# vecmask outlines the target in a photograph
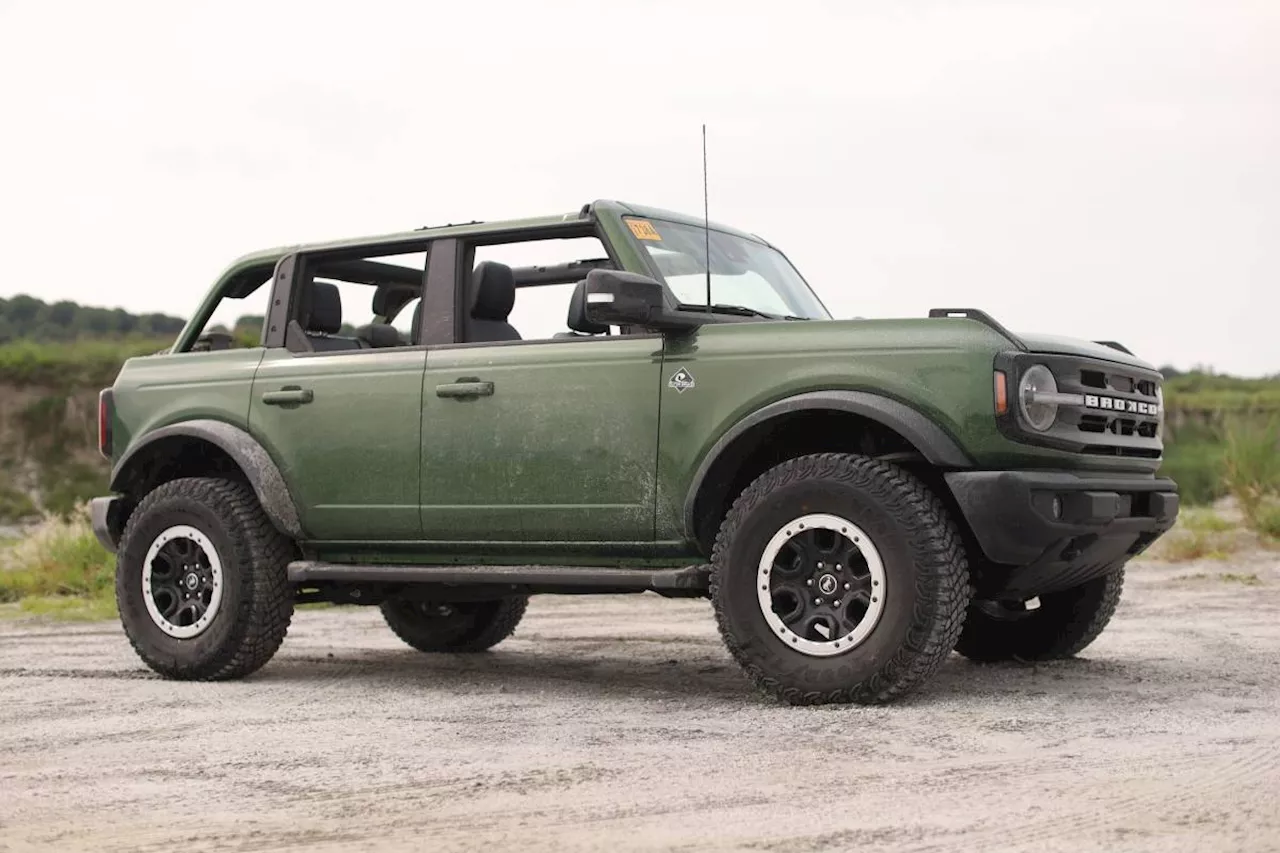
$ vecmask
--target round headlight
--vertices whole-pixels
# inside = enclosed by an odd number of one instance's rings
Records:
[[[1027,424],[1037,431],[1046,431],[1052,427],[1058,415],[1058,403],[1038,401],[1037,396],[1045,394],[1057,394],[1057,385],[1051,372],[1045,365],[1034,365],[1024,372],[1020,382],[1018,398],[1021,413]]]

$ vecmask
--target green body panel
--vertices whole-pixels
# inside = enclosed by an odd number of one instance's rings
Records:
[[[422,440],[422,519],[425,539],[460,541],[541,541],[648,540],[652,538],[662,340],[656,336],[605,340],[564,340],[508,346],[465,346],[430,350],[423,389]],[[462,400],[437,397],[436,389],[464,378],[494,383],[493,395]]]
[[[807,392],[830,389],[870,391],[907,404],[926,415],[967,449],[977,449],[994,434],[991,369],[993,357],[1005,342],[996,333],[974,322],[908,321],[872,321],[744,323],[704,327],[691,337],[670,340],[663,374],[669,376],[682,367],[694,376],[696,387],[681,393],[666,388],[663,401],[659,461],[658,537],[683,535],[683,507],[697,469],[718,439],[743,418],[773,402]]]
[[[268,350],[259,367],[250,404],[249,430],[276,462],[295,500],[304,532],[318,539],[418,539],[421,531],[418,503],[421,392],[426,348],[331,352],[322,356],[298,356],[281,349]],[[309,389],[315,394],[312,403],[291,406],[265,405],[261,395],[290,386]]]
[[[951,437],[975,470],[1044,469],[1150,476],[1160,460],[1089,455],[1015,441],[996,428],[993,375],[996,359],[1018,346],[994,328],[972,318],[719,323],[685,334],[400,348],[297,355],[280,348],[168,354],[132,359],[114,384],[113,451],[117,458],[151,429],[204,417],[246,428],[277,464],[297,506],[309,553],[330,560],[486,564],[678,565],[698,556],[684,517],[699,470],[719,440],[750,414],[806,391],[843,390],[873,393],[913,409]],[[265,250],[240,258],[228,267],[174,345],[188,348],[227,282],[257,279],[288,252],[374,246],[580,223],[589,217],[580,213],[500,223],[479,223]],[[629,215],[701,226],[698,218],[608,200],[593,203],[590,214],[620,267],[636,273],[653,272],[622,218]],[[1033,351],[1071,354],[1149,369],[1150,365],[1131,355],[1088,341],[1027,334],[1021,338]],[[461,381],[492,382],[493,395],[461,399],[437,396],[437,388]],[[309,403],[268,406],[261,395],[288,387],[311,390]],[[668,381],[682,367],[696,382],[681,392]],[[711,228],[757,240],[756,236],[712,222]]]
[[[1084,356],[1155,371],[1153,365],[1135,356],[1098,343],[1071,338],[1037,333],[1026,333],[1018,332],[1018,336],[1032,352],[1047,353],[1057,353]]]
[[[208,419],[224,422],[245,429],[248,423],[250,394],[255,372],[265,352],[261,349],[242,349],[205,353],[166,354],[139,357],[128,360],[122,368],[114,385],[113,449],[115,460],[119,459],[125,450],[154,429],[189,420]]]

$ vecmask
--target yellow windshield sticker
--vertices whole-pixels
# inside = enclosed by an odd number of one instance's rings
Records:
[[[626,221],[628,226],[635,237],[640,240],[661,241],[661,237],[653,224],[647,220],[627,218]]]

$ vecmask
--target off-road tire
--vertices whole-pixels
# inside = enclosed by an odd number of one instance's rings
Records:
[[[918,478],[896,465],[853,454],[820,454],[791,459],[765,472],[742,492],[723,521],[713,551],[710,590],[719,629],[727,648],[757,688],[790,704],[884,703],[902,696],[926,681],[949,655],[961,630],[970,593],[967,559],[958,530],[938,496]],[[770,538],[806,513],[829,513],[847,519],[865,531],[882,558],[886,580],[884,607],[874,629],[853,649],[828,657],[812,657],[792,648],[768,626],[756,593],[757,570]]]
[[[977,662],[1016,660],[1036,662],[1069,658],[1079,653],[1098,637],[1112,618],[1123,591],[1124,570],[1122,566],[1109,573],[1068,590],[1039,596],[1039,608],[1015,618],[1002,620],[972,605],[955,650],[962,655]]]
[[[227,479],[198,477],[177,479],[158,486],[143,499],[127,522],[117,551],[116,599],[121,621],[133,647],[145,664],[167,678],[183,680],[223,680],[239,678],[255,671],[268,662],[284,640],[293,614],[293,594],[285,569],[293,553],[293,543],[274,528],[248,484]],[[142,588],[143,563],[149,547],[161,532],[176,525],[191,525],[210,539],[221,562],[224,583],[221,604],[204,632],[189,639],[177,639],[164,633],[147,611]]]
[[[473,653],[485,651],[512,635],[526,611],[528,596],[516,596],[487,601],[455,603],[444,605],[401,599],[391,599],[383,603],[380,609],[387,624],[400,639],[418,651],[430,653]],[[450,616],[433,615],[433,610],[440,607],[448,608]]]

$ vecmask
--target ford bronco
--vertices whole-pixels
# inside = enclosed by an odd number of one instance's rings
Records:
[[[1120,598],[1125,565],[1171,526],[1179,509],[1176,484],[1155,475],[1162,458],[1162,375],[1119,344],[1013,333],[979,309],[938,309],[913,319],[835,320],[782,252],[757,236],[695,217],[601,200],[571,214],[519,221],[477,222],[257,252],[230,264],[168,350],[128,361],[100,397],[99,441],[112,466],[108,495],[91,503],[95,532],[118,557],[116,596],[125,631],[144,663],[168,678],[209,680],[241,677],[265,665],[283,642],[296,602],[378,605],[392,632],[422,652],[480,652],[510,636],[534,593],[640,593],[709,598],[727,649],[757,687],[789,703],[886,702],[923,684],[952,651],[977,661],[1058,659],[1077,654],[1103,631]],[[264,305],[260,337],[240,340],[209,321],[255,297]]]

